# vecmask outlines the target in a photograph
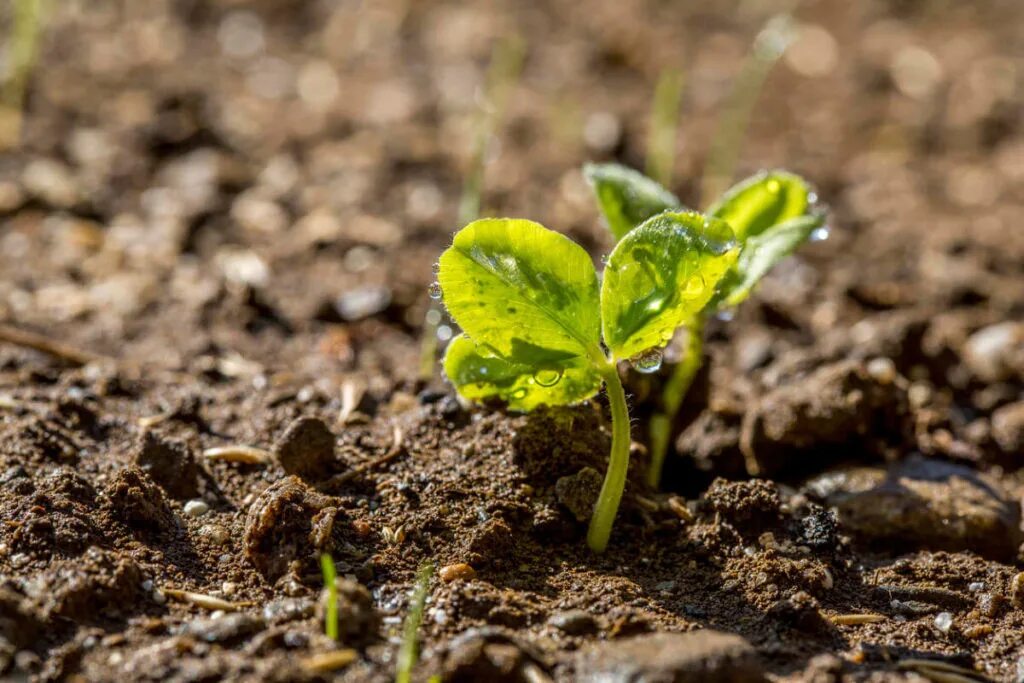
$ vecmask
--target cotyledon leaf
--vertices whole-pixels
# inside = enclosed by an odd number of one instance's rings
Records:
[[[813,207],[814,199],[813,192],[809,184],[797,175],[781,171],[764,171],[742,181],[725,192],[715,204],[707,210],[707,214],[725,221],[731,226],[738,240],[742,242],[763,232],[773,226],[807,214]]]
[[[585,250],[567,237],[531,221],[518,219],[481,219],[469,224],[455,235],[452,246],[440,256],[438,278],[445,305],[454,319],[474,342],[494,355],[521,360],[553,354],[561,358],[584,357],[597,358],[600,353],[599,297],[597,275],[590,257]]]
[[[759,280],[774,266],[810,238],[812,232],[824,223],[824,217],[807,215],[783,222],[747,239],[742,248],[733,271],[728,279],[724,281],[718,297],[727,305],[734,306],[746,299]]]
[[[505,358],[489,355],[465,335],[459,335],[450,342],[444,358],[445,373],[463,397],[473,401],[481,402],[494,398],[504,400],[512,410],[530,411],[541,405],[566,405],[581,402],[593,396],[601,387],[601,378],[587,358],[576,357],[545,361],[529,356],[525,358]]]
[[[698,314],[711,299],[719,282],[731,269],[737,257],[738,249],[731,229],[726,223],[694,212],[663,213],[648,220],[627,234],[618,244],[608,259],[601,291],[602,323],[605,343],[617,359],[625,359],[650,349],[664,346],[678,327]]]
[[[594,191],[600,208],[613,235],[617,241],[635,227],[652,216],[668,211],[678,211],[684,208],[677,197],[654,180],[630,168],[614,163],[601,164],[585,164],[583,171]]]

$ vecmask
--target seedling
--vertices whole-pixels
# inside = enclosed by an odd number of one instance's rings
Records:
[[[403,636],[398,655],[395,679],[396,683],[410,683],[412,676],[412,671],[418,660],[418,632],[422,619],[429,585],[434,572],[434,565],[429,562],[422,564],[418,572],[415,586],[408,613],[403,628]]]
[[[662,395],[662,412],[653,417],[650,424],[651,456],[647,480],[652,487],[658,485],[671,434],[671,424],[701,363],[704,321],[708,315],[725,314],[748,297],[760,279],[777,263],[813,236],[823,237],[824,217],[816,206],[816,196],[808,184],[798,176],[782,171],[761,172],[729,189],[708,210],[707,215],[731,228],[739,247],[739,254],[725,274],[712,285],[715,290],[701,308],[691,310],[680,322],[688,334],[685,356],[666,383]],[[676,197],[654,181],[633,170],[615,164],[587,165],[583,171],[593,187],[600,208],[611,231],[620,244],[658,215],[669,216],[684,208]]]
[[[338,612],[338,594],[336,582],[336,569],[332,557],[325,553],[320,556],[321,567],[324,583],[328,593],[325,618],[325,635],[333,641],[338,641],[339,635]]]
[[[25,95],[30,77],[38,56],[38,46],[44,18],[44,0],[16,0],[13,4],[13,22],[5,56],[8,68],[7,77],[0,92],[0,149],[13,146],[17,143],[21,129]]]
[[[740,253],[733,232],[724,221],[694,212],[662,212],[625,234],[608,257],[602,283],[587,252],[569,238],[533,222],[519,219],[482,219],[469,224],[455,235],[452,246],[440,256],[437,284],[449,313],[464,331],[450,343],[443,363],[447,376],[465,398],[478,401],[501,398],[511,409],[529,411],[541,405],[575,404],[594,396],[604,384],[612,414],[612,442],[609,464],[588,531],[588,544],[596,553],[605,550],[624,489],[629,461],[630,423],[625,393],[618,372],[618,362],[628,359],[640,372],[654,372],[661,366],[661,351],[681,324],[694,318],[714,298],[719,282],[731,272]]]

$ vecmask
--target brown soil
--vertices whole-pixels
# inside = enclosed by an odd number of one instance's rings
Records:
[[[816,27],[773,72],[754,112],[741,170],[784,165],[813,179],[832,210],[831,236],[778,267],[732,321],[710,324],[707,362],[687,400],[663,493],[631,480],[609,551],[598,558],[584,547],[585,517],[611,438],[603,402],[524,416],[462,406],[444,381],[418,382],[420,335],[433,263],[450,238],[489,55],[495,39],[516,30],[528,41],[528,56],[486,171],[484,203],[488,213],[528,217],[572,235],[598,256],[609,247],[578,169],[586,159],[612,159],[642,167],[648,104],[660,68],[676,64],[688,73],[674,189],[695,204],[700,170],[742,55],[770,9],[763,3],[667,3],[627,0],[467,3],[109,0],[58,4],[29,94],[24,146],[0,158],[0,317],[8,323],[0,349],[0,675],[45,680],[390,680],[416,570],[425,560],[446,568],[430,587],[417,679],[506,680],[915,680],[939,675],[912,660],[935,659],[999,681],[1021,680],[1024,663],[1024,588],[1020,502],[1024,487],[1024,124],[1024,3],[1010,1],[805,2],[797,16]],[[318,552],[331,552],[341,577],[342,642],[336,647],[323,636]],[[635,475],[645,462],[643,426],[658,379],[629,376],[635,414]],[[355,648],[355,661],[324,674],[313,663],[333,647]],[[206,448],[252,446],[245,463],[207,457]],[[196,604],[180,591],[204,594],[230,604]],[[708,629],[698,638],[635,635]]]

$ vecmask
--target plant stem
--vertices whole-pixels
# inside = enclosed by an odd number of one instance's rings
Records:
[[[672,435],[672,425],[697,372],[702,364],[703,354],[703,318],[698,318],[687,327],[687,340],[683,360],[675,366],[673,373],[663,389],[662,398],[664,412],[653,416],[649,424],[651,443],[651,459],[646,478],[649,485],[655,489],[659,486],[664,462]]]
[[[653,100],[648,138],[647,163],[646,167],[647,175],[667,188],[671,183],[676,151],[676,132],[684,82],[683,74],[679,69],[667,68],[662,71],[655,89]]]
[[[721,117],[717,132],[713,138],[701,185],[701,205],[706,206],[722,193],[731,183],[739,156],[741,143],[751,119],[752,110],[766,78],[774,65],[795,38],[796,31],[789,14],[783,13],[771,17],[756,37],[752,47],[735,81],[732,92]]]
[[[338,618],[338,594],[336,582],[336,569],[332,557],[326,553],[322,553],[320,558],[324,584],[328,592],[328,599],[325,617],[325,635],[332,640],[337,641],[339,637]]]
[[[418,660],[418,631],[421,623],[430,582],[434,572],[434,565],[427,561],[419,569],[413,594],[403,629],[403,637],[397,657],[397,663],[395,679],[396,683],[410,683],[412,676],[412,670]]]
[[[630,420],[624,390],[615,363],[609,363],[602,373],[611,410],[613,435],[608,467],[598,500],[595,506],[587,537],[588,544],[594,552],[601,553],[606,549],[625,486],[628,472],[630,441]]]
[[[17,0],[14,5],[14,15],[9,44],[6,53],[9,68],[7,81],[3,85],[0,97],[3,106],[0,112],[0,149],[15,146],[20,136],[25,95],[29,78],[38,55],[38,46],[44,11],[44,0]]]

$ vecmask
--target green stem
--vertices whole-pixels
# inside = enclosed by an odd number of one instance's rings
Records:
[[[615,364],[610,362],[602,372],[611,410],[613,438],[607,471],[591,521],[587,538],[588,544],[594,552],[601,553],[606,549],[614,522],[624,490],[628,474],[630,439],[630,422],[625,393]]]
[[[662,398],[664,412],[653,416],[649,424],[651,443],[651,459],[646,478],[648,484],[653,488],[659,487],[664,462],[672,436],[672,425],[697,372],[701,366],[703,357],[703,320],[699,319],[690,324],[687,330],[688,336],[684,356],[681,362],[675,366],[673,373],[663,389]]]
[[[677,69],[669,68],[661,72],[654,94],[648,140],[647,163],[646,169],[647,175],[666,187],[671,186],[673,167],[676,156],[676,130],[678,126],[679,113],[684,83],[683,72]]]
[[[325,635],[332,640],[337,641],[339,637],[338,618],[338,593],[336,581],[336,569],[332,557],[325,553],[320,556],[322,572],[325,586],[328,592],[328,599],[325,617]]]

